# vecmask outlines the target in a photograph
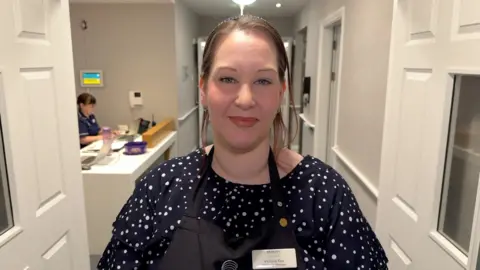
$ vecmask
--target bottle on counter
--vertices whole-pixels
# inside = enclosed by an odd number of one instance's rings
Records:
[[[111,129],[112,128],[107,127],[103,127],[102,130],[103,143],[107,143],[112,141],[113,139],[113,133]]]
[[[102,130],[103,145],[108,144],[112,144],[114,140],[114,135],[112,129],[108,127],[103,127]],[[114,150],[110,148],[108,155],[111,155],[113,151]]]

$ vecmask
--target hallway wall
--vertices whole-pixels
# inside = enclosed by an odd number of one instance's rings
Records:
[[[366,217],[374,226],[376,217],[376,198],[374,194],[379,185],[379,175],[386,91],[391,27],[393,7],[393,1],[365,0],[361,1],[349,0],[313,0],[296,16],[295,28],[296,32],[307,26],[307,51],[306,76],[312,76],[312,93],[310,105],[304,111],[310,121],[315,122],[315,103],[317,88],[317,57],[320,50],[318,43],[320,22],[343,6],[345,7],[346,20],[342,30],[344,34],[344,44],[341,86],[339,97],[338,126],[337,141],[338,148],[351,166],[337,159],[337,170],[345,177],[352,188]],[[373,193],[366,187],[365,182],[373,186]],[[322,133],[317,130],[317,136]]]
[[[199,16],[193,12],[180,1],[176,0],[174,5],[175,7],[175,43],[176,65],[176,77],[178,93],[178,118],[184,121],[178,120],[178,155],[185,155],[198,146],[198,110],[191,111],[196,107],[197,95],[196,63],[194,55],[193,41],[199,36]]]

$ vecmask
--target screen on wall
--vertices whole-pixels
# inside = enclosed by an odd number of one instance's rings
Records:
[[[82,71],[81,74],[81,86],[84,87],[102,87],[103,85],[103,76],[101,71]]]

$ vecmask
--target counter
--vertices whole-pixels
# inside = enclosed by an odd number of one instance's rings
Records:
[[[176,149],[177,131],[172,131],[159,143],[154,148],[149,148],[145,154],[132,156],[128,155],[124,155],[122,150],[111,155],[100,165],[93,165],[90,170],[82,171],[88,235],[89,249],[90,255],[101,255],[111,237],[112,225],[122,207],[134,190],[136,181],[152,168],[159,164],[165,160],[176,156]],[[87,151],[89,147],[82,149],[81,156],[93,155]],[[168,157],[163,157],[166,153]]]

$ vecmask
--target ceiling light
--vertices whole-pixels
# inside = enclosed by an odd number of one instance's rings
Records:
[[[281,3],[277,3],[276,6],[278,8],[280,8],[282,6]]]
[[[239,5],[244,5],[242,6],[249,5],[255,2],[257,0],[231,0],[235,3]]]

